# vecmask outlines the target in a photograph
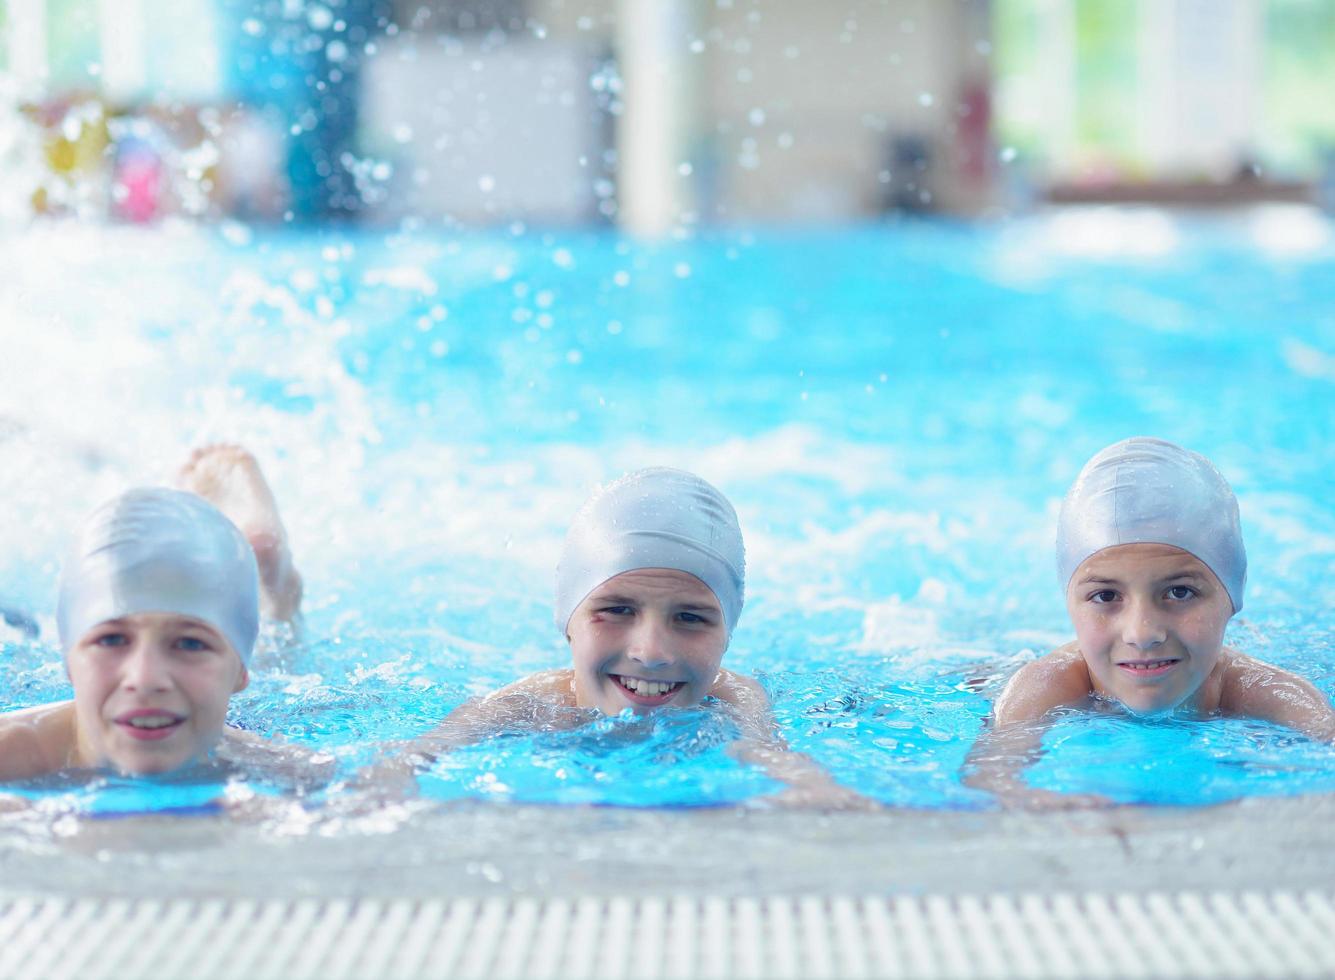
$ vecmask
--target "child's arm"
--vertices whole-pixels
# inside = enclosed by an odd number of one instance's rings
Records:
[[[1335,712],[1328,699],[1308,681],[1290,672],[1234,651],[1230,651],[1232,658],[1225,672],[1219,710],[1225,714],[1255,718],[1294,729],[1314,740],[1335,743]]]
[[[58,771],[68,765],[74,749],[73,702],[60,702],[17,711],[0,716],[0,782],[28,779]]]
[[[982,731],[971,748],[962,770],[962,780],[965,785],[992,793],[1005,805],[1025,807],[1070,808],[1107,804],[1107,799],[1089,795],[1056,793],[1029,786],[1024,778],[1024,772],[1040,758],[1042,737],[1051,725],[1050,712],[1056,708],[1080,704],[1087,700],[1092,688],[1087,669],[1076,645],[1072,643],[1022,667],[1009,681],[994,705],[990,726]]]
[[[404,755],[415,756],[415,765],[429,764],[450,750],[482,741],[500,732],[511,730],[532,722],[538,709],[569,703],[573,706],[572,672],[568,669],[554,669],[536,673],[480,698],[475,698],[455,708],[431,731],[407,744],[404,749]]]
[[[731,707],[743,736],[727,748],[729,754],[742,763],[760,767],[772,778],[789,786],[777,799],[785,805],[818,807],[825,809],[875,809],[879,804],[838,784],[823,767],[804,754],[792,751],[780,734],[764,689],[755,680],[723,669],[710,694]]]
[[[353,781],[353,786],[380,796],[402,797],[415,794],[417,773],[452,750],[480,742],[500,732],[514,729],[533,720],[536,707],[573,701],[570,669],[556,669],[536,673],[480,698],[475,698],[455,708],[431,731],[404,744],[393,754],[359,774]]]
[[[287,742],[278,737],[267,738],[252,732],[229,727],[225,729],[218,748],[218,758],[249,771],[257,771],[297,791],[307,791],[323,787],[331,781],[337,765],[333,755]]]

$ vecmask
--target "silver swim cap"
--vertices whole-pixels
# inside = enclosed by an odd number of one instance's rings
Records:
[[[723,494],[701,478],[679,469],[654,467],[627,474],[590,498],[572,521],[556,571],[555,622],[564,632],[575,609],[598,585],[619,574],[636,569],[663,568],[679,570],[695,576],[711,589],[719,602],[729,634],[735,627],[744,604],[744,543],[735,511]]]
[[[253,552],[240,530],[216,508],[195,494],[166,488],[134,488],[101,505],[87,518],[61,570],[57,616],[61,647],[67,652],[91,628],[102,622],[141,612],[165,612],[194,617],[215,627],[248,666],[258,631],[258,572]]]
[[[1121,544],[1154,543],[1169,545],[1192,554],[1210,568],[1227,590],[1235,613],[1242,609],[1247,564],[1236,498],[1220,473],[1205,457],[1165,441],[1146,437],[1134,437],[1104,448],[1085,465],[1062,503],[1057,532],[1057,556],[1060,579],[1065,590],[1079,565],[1098,551]]]

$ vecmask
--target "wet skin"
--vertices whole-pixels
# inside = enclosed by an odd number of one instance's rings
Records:
[[[720,664],[729,639],[720,604],[711,589],[694,576],[674,569],[640,569],[616,575],[595,589],[576,609],[566,629],[572,653],[576,705],[614,715],[628,708],[640,713],[665,705],[693,706],[709,695],[720,675]]]
[[[1078,568],[1067,590],[1067,608],[1096,694],[1117,699],[1136,714],[1154,714],[1182,707],[1199,709],[1204,690],[1217,684],[1222,667],[1224,629],[1234,610],[1226,590],[1206,564],[1181,549],[1159,544],[1131,544],[1108,548],[1093,555]]]
[[[74,691],[74,753],[68,764],[86,767],[111,767],[128,774],[154,774],[175,769],[205,757],[222,737],[229,698],[249,683],[246,668],[221,633],[203,621],[170,613],[138,613],[98,624],[82,636],[70,650],[65,660]]]

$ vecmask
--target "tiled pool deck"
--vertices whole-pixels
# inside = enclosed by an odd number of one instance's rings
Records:
[[[0,977],[15,976],[609,976],[1335,976],[1335,798],[1251,800],[1210,809],[1140,809],[1044,814],[904,813],[819,815],[765,811],[656,811],[476,805],[347,818],[241,824],[221,818],[141,818],[61,823],[33,814],[7,817],[0,827]]]

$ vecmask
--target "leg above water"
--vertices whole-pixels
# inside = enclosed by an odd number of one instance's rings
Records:
[[[267,617],[282,621],[293,621],[301,611],[302,579],[296,569],[275,499],[254,456],[240,445],[214,444],[195,449],[178,473],[177,486],[201,496],[222,511],[243,533],[255,552],[261,585],[261,613]]]

